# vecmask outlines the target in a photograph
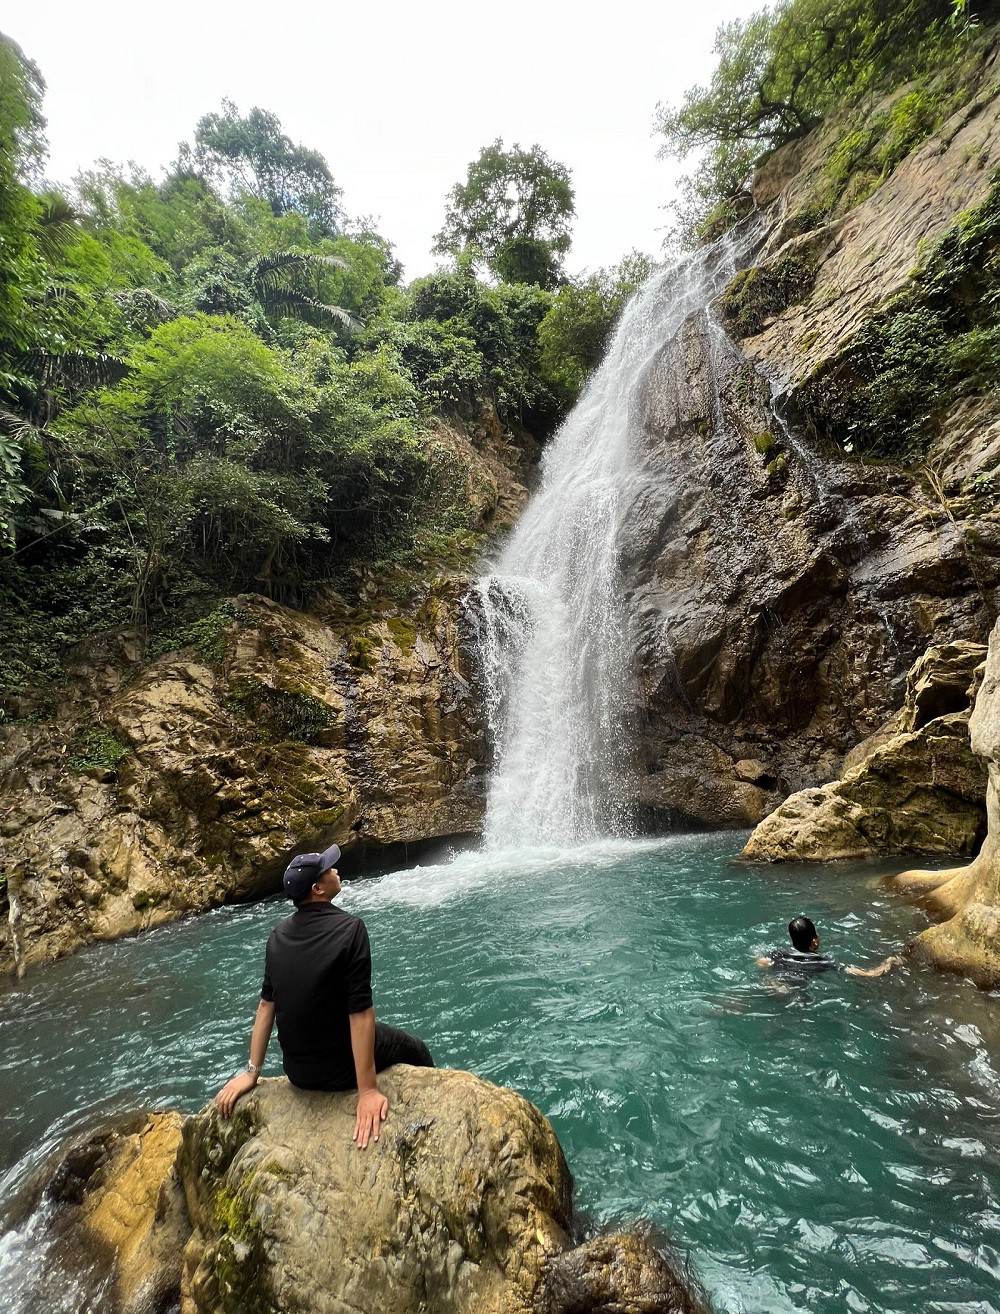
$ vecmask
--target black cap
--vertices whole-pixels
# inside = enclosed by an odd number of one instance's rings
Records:
[[[307,897],[314,883],[328,870],[336,865],[341,855],[340,847],[334,844],[321,853],[308,853],[299,855],[292,859],[284,873],[283,881],[286,897],[298,902]]]

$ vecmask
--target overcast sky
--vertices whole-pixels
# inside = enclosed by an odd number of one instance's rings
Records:
[[[712,0],[651,4],[614,0],[591,10],[567,0],[500,0],[487,6],[464,0],[385,0],[381,3],[222,4],[214,0],[173,0],[165,5],[119,0],[22,0],[3,20],[3,28],[39,66],[46,81],[50,179],[64,182],[99,157],[137,162],[158,178],[200,116],[228,97],[245,110],[257,104],[277,113],[290,137],[325,154],[352,216],[375,215],[385,236],[395,243],[407,280],[435,267],[431,242],[442,221],[446,194],[484,145],[501,136],[506,144],[539,145],[573,171],[577,214],[568,266],[573,272],[615,262],[633,248],[657,255],[678,165],[658,159],[652,123],[657,100],[672,101],[711,71],[714,33],[719,24],[758,8],[761,0]]]

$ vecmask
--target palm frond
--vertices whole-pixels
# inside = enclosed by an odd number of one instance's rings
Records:
[[[288,270],[314,267],[323,265],[332,268],[349,269],[349,262],[342,257],[303,252],[283,251],[258,257],[248,265],[248,274],[251,282],[259,288],[274,286],[280,281],[281,274]]]
[[[39,198],[35,221],[35,235],[37,243],[46,259],[53,259],[70,240],[76,231],[77,215],[73,207],[66,198],[57,193],[47,193]]]
[[[27,417],[4,408],[0,408],[0,432],[22,446],[30,442],[37,442],[44,432]]]
[[[360,331],[362,322],[344,308],[327,304],[288,288],[281,288],[267,294],[263,301],[264,306],[268,314],[281,317],[296,318],[308,317],[310,313],[335,320],[352,332]]]
[[[125,361],[105,353],[89,353],[80,351],[50,352],[39,347],[23,354],[19,363],[33,378],[37,386],[47,388],[64,386],[75,392],[118,382],[128,373],[129,368]]]
[[[125,312],[141,312],[149,319],[164,323],[176,318],[178,311],[172,303],[144,286],[119,290],[112,294],[113,301]]]

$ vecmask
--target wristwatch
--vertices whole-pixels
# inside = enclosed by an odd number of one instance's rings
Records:
[[[246,1071],[258,1078],[262,1070],[263,1065],[256,1065],[252,1062],[248,1062]]]

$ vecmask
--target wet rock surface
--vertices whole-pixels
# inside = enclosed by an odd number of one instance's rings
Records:
[[[637,751],[633,797],[656,817],[678,817],[710,825],[753,826],[796,789],[822,785],[835,776],[846,753],[885,723],[903,699],[908,670],[929,645],[958,641],[984,642],[1000,578],[1000,532],[993,521],[976,526],[977,574],[969,570],[967,538],[917,476],[888,466],[870,466],[812,448],[782,425],[760,378],[723,334],[706,321],[693,320],[682,339],[650,366],[644,408],[649,492],[636,500],[622,559],[635,627],[640,692],[635,715]]]
[[[856,860],[877,856],[910,853],[971,855],[978,850],[986,830],[986,773],[969,742],[969,720],[987,649],[980,644],[959,642],[928,649],[909,672],[905,705],[887,724],[847,755],[842,776],[828,785],[795,793],[755,828],[740,857],[749,862]]]
[[[176,1170],[184,1118],[173,1112],[136,1115],[74,1144],[59,1159],[36,1207],[36,1217],[46,1219],[46,1228],[34,1234],[43,1257],[35,1266],[28,1309],[35,1310],[99,1309],[110,1314],[162,1314],[177,1302],[180,1254],[191,1230]]]

